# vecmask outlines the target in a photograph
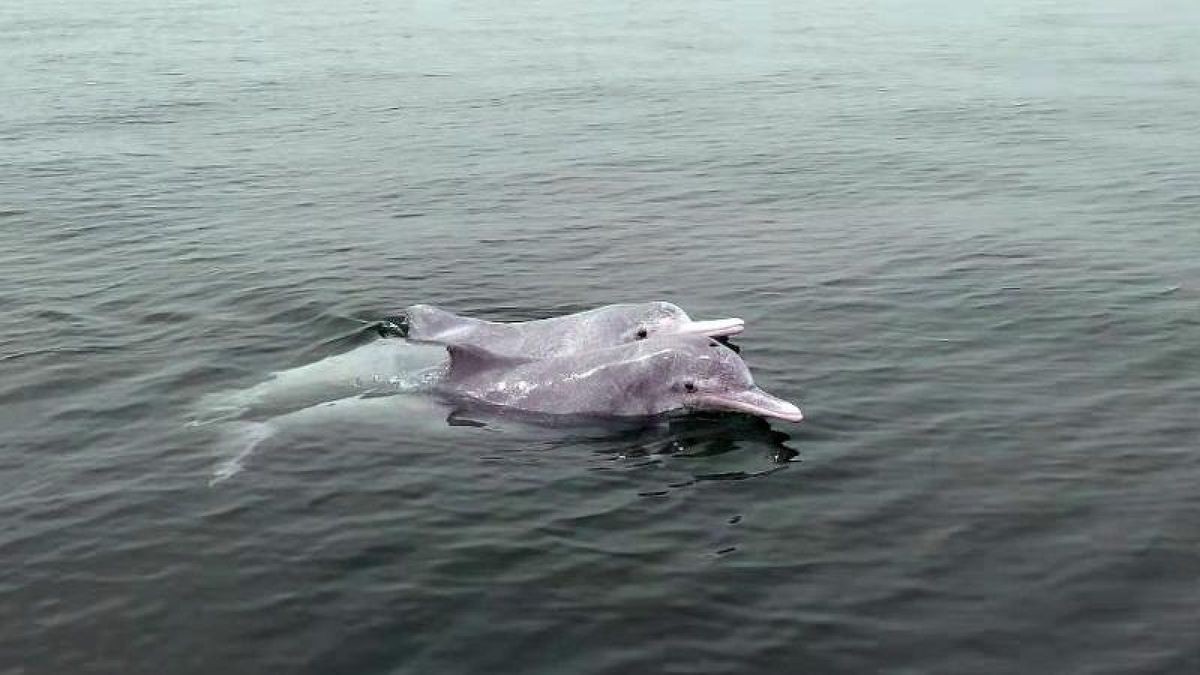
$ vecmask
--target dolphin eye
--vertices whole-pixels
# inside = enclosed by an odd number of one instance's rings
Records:
[[[639,328],[635,334],[636,339],[646,339],[648,336],[648,332],[646,328]]]
[[[696,391],[696,387],[694,383],[690,381],[684,382],[684,388],[687,392],[691,393]]]

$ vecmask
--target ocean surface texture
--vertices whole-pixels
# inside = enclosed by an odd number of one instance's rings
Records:
[[[0,675],[167,673],[1197,673],[1200,669],[1200,6],[1193,0],[730,2],[179,0],[17,0],[0,6]],[[762,388],[799,403],[808,419],[796,426],[733,415],[683,415],[646,427],[578,428],[459,418],[419,390],[441,356],[380,335],[373,323],[419,301],[498,321],[541,318],[618,301],[676,301],[698,318],[744,317],[749,330],[736,340]]]

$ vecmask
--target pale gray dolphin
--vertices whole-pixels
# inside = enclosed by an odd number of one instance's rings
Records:
[[[501,323],[465,317],[428,305],[414,305],[404,310],[404,322],[407,327],[406,337],[412,341],[478,347],[498,355],[542,359],[602,349],[668,335],[731,336],[744,331],[744,321],[736,318],[705,321],[694,321],[678,306],[664,301],[634,304],[615,304],[564,316],[523,322]]]
[[[440,376],[446,360],[445,350],[439,346],[414,344],[404,340],[378,339],[345,352],[335,354],[305,365],[272,373],[263,381],[247,389],[219,392],[204,396],[193,413],[192,423],[196,425],[242,417],[264,418],[276,416],[324,402],[360,395],[421,391]]]
[[[795,405],[771,395],[756,386],[746,364],[736,353],[708,337],[691,335],[668,335],[592,351],[538,360],[499,354],[473,344],[449,344],[450,366],[440,386],[445,393],[509,409],[557,415],[615,416],[619,417],[652,416],[678,409],[733,411],[794,422],[802,420],[802,413]]]

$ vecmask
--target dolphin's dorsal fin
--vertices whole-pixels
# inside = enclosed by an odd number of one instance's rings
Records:
[[[450,344],[446,348],[450,356],[450,375],[459,377],[468,375],[481,371],[499,368],[509,368],[533,361],[530,357],[513,356],[497,353],[473,344]]]

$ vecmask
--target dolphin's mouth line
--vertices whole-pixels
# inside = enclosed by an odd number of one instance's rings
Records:
[[[701,409],[734,411],[746,413],[762,417],[779,419],[791,422],[799,422],[803,420],[802,411],[793,404],[773,396],[756,387],[743,391],[725,394],[701,394],[694,398],[694,407]]]
[[[711,337],[725,337],[739,334],[745,330],[745,321],[739,318],[724,319],[701,321],[690,321],[681,325],[678,329],[679,334],[704,335]]]

